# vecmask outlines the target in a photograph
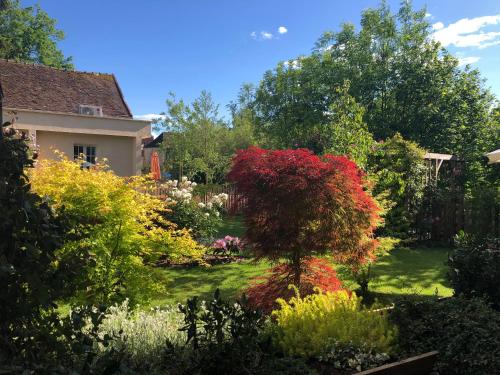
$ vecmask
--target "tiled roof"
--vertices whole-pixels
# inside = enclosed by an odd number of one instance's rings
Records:
[[[122,93],[114,75],[109,74],[69,71],[34,64],[17,62],[9,60],[0,59],[0,85],[4,95],[3,106],[10,108],[72,113],[78,114],[80,105],[102,106],[103,116],[112,117],[132,118],[131,112],[124,100]]]

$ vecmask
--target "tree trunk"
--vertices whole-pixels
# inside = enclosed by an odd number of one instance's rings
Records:
[[[301,263],[300,250],[296,250],[294,254],[292,261],[292,268],[294,273],[293,282],[296,287],[300,289],[301,273]]]

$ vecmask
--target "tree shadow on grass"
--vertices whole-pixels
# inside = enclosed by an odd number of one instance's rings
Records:
[[[390,255],[382,257],[373,267],[373,280],[370,285],[377,292],[397,294],[403,292],[404,295],[416,293],[428,295],[435,294],[436,288],[439,294],[449,295],[450,291],[448,281],[446,275],[447,271],[447,267],[445,263],[447,258],[447,249],[395,249]]]
[[[153,305],[162,305],[179,303],[183,303],[189,298],[197,296],[201,299],[210,299],[217,288],[220,289],[222,297],[226,299],[236,299],[247,285],[250,279],[256,276],[263,275],[268,267],[267,263],[254,263],[248,261],[244,263],[235,263],[227,265],[219,265],[207,268],[175,269],[160,270],[160,277],[162,282],[166,287],[166,292],[159,295],[153,301]]]

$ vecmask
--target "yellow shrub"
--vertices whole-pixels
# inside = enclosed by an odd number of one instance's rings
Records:
[[[276,337],[277,341],[286,354],[299,356],[307,358],[321,355],[332,343],[336,342],[344,344],[351,343],[356,346],[365,346],[383,352],[389,353],[397,331],[388,321],[386,313],[373,311],[363,308],[361,301],[355,294],[344,291],[322,293],[318,288],[316,293],[302,299],[298,294],[287,302],[281,299],[277,300],[281,308],[272,312],[272,316],[276,319],[277,326]]]
[[[141,177],[126,179],[116,175],[101,163],[89,170],[80,168],[80,163],[70,160],[61,155],[61,161],[43,160],[30,172],[33,191],[47,197],[58,213],[65,215],[69,223],[70,231],[60,255],[88,260],[75,281],[79,301],[88,303],[101,302],[108,302],[116,296],[126,296],[138,299],[147,298],[147,291],[156,287],[144,262],[153,262],[164,254],[176,260],[185,258],[201,260],[205,249],[195,242],[187,231],[176,230],[174,226],[163,218],[163,213],[168,209],[165,202],[148,194],[141,193],[141,186],[149,183],[147,178]]]

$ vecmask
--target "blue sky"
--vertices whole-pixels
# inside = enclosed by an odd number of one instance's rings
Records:
[[[178,97],[191,102],[204,89],[210,91],[223,112],[225,105],[235,98],[242,83],[246,82],[257,83],[265,71],[272,68],[280,61],[291,59],[310,52],[317,38],[326,30],[338,30],[341,22],[352,22],[358,26],[361,10],[379,5],[377,0],[147,0],[140,1],[122,0],[91,0],[81,1],[37,0],[42,8],[58,21],[58,27],[65,31],[66,39],[60,45],[65,55],[71,55],[78,70],[114,73],[118,79],[128,103],[135,115],[157,114],[165,110],[165,100],[169,92],[175,92]],[[436,37],[464,62],[469,62],[480,70],[495,94],[500,98],[500,0],[429,0],[413,2],[415,8],[427,7],[430,21],[436,29]],[[399,9],[399,1],[388,1],[393,10]],[[23,0],[22,5],[30,5],[36,1]]]

